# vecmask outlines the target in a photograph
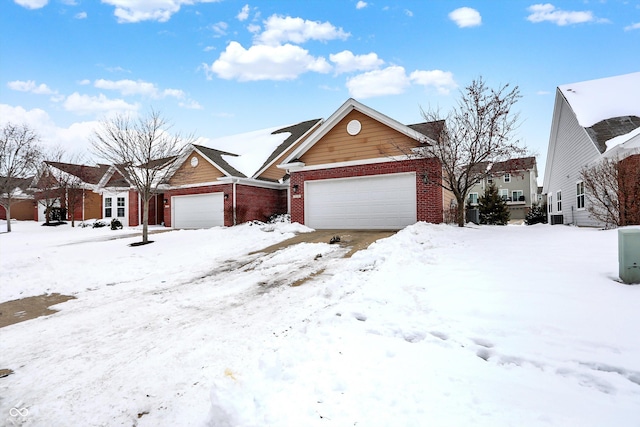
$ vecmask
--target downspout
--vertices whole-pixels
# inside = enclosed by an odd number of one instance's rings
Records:
[[[235,178],[232,182],[232,195],[233,215],[233,226],[237,225],[236,209],[237,205],[236,200],[236,187],[237,181]]]

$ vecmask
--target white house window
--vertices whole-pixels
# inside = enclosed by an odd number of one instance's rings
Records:
[[[584,185],[585,184],[581,181],[576,184],[576,193],[577,209],[584,209],[585,205]]]
[[[470,193],[469,196],[469,203],[472,205],[478,204],[478,193]]]
[[[105,218],[109,218],[112,217],[112,198],[110,197],[106,198],[105,199]]]
[[[552,200],[552,196],[550,193],[548,196],[548,204],[547,202],[548,208],[548,212],[551,213],[552,213],[552,206],[553,208]]]
[[[522,201],[524,201],[524,195],[522,190],[515,190],[517,191],[512,191],[512,201],[517,202],[515,201],[520,201],[521,196],[522,197]]]
[[[501,189],[503,188],[499,189],[499,197],[503,199],[504,200],[508,200],[509,196],[509,190],[507,189]]]
[[[561,191],[557,191],[556,196],[557,210],[558,212],[562,212],[562,196]]]
[[[123,197],[118,197],[117,200],[117,216],[120,217],[124,217],[125,215],[125,198]]]
[[[509,183],[511,180],[511,178],[510,173],[505,173],[503,177],[503,179],[505,183]]]

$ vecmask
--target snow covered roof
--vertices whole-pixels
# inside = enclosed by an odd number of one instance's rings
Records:
[[[290,133],[286,132],[276,133],[281,129],[288,126],[279,126],[270,128],[254,131],[213,139],[200,140],[198,145],[203,145],[207,147],[214,147],[220,154],[223,159],[238,172],[247,177],[252,176],[276,148],[284,142],[289,137]]]
[[[603,120],[626,116],[635,116],[640,117],[640,72],[599,79],[563,85],[558,87],[574,112],[580,125],[586,128],[590,127]]]

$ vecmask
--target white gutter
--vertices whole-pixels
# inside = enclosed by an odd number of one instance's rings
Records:
[[[236,210],[237,205],[236,202],[236,188],[237,180],[233,180],[232,183],[232,193],[233,215],[233,223],[234,227],[237,223]]]

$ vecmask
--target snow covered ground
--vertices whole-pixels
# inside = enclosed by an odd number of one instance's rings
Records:
[[[46,228],[30,222],[16,222],[11,234],[0,234],[0,302],[28,296],[57,292],[78,297],[54,307],[60,312],[0,329],[0,367],[15,371],[0,381],[0,425],[53,426],[536,426],[640,426],[640,287],[617,283],[617,232],[561,226],[456,227],[418,223],[343,260],[341,247],[327,244],[300,244],[268,255],[250,253],[308,229],[295,224],[255,225],[153,234],[151,246],[129,247],[140,238],[107,239],[118,234],[125,236],[133,230]],[[316,276],[297,288],[287,285],[310,273]]]

